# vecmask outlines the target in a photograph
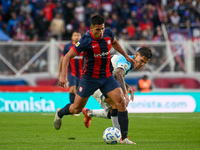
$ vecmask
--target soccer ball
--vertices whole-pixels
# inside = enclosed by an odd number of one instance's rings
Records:
[[[116,144],[120,142],[121,137],[121,133],[117,128],[113,127],[109,127],[104,131],[103,136],[104,141],[108,144]]]

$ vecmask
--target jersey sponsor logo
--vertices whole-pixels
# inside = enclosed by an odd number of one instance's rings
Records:
[[[107,52],[103,52],[100,54],[94,54],[94,57],[100,57],[108,55],[110,52],[111,51]]]
[[[83,91],[83,87],[81,85],[79,88],[79,92],[82,92]]]
[[[78,41],[75,46],[78,47],[80,44]]]

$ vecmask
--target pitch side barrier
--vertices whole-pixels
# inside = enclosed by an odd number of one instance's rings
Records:
[[[173,113],[200,112],[200,91],[192,92],[194,91],[188,92],[184,91],[180,92],[174,92],[170,91],[166,92],[162,92],[157,92],[145,93],[135,92],[134,97],[134,102],[130,102],[128,108],[128,113]],[[42,87],[43,91],[38,92],[36,89],[30,88],[30,91],[25,91],[17,92],[7,92],[9,91],[0,92],[0,112],[54,112],[57,108],[69,103],[69,93],[65,91],[48,92],[43,89],[48,89],[48,87]],[[101,109],[99,103],[91,97],[90,97],[86,107],[90,109]]]

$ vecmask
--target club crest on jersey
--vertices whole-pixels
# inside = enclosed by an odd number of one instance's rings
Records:
[[[80,44],[78,41],[75,46],[78,47]]]
[[[83,91],[83,87],[81,85],[79,88],[79,92],[82,92]]]
[[[127,68],[128,67],[126,63],[124,66],[124,68]]]
[[[110,46],[111,42],[109,39],[107,42]]]

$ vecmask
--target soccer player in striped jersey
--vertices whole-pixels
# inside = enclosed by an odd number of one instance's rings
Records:
[[[75,114],[80,113],[86,104],[90,96],[98,89],[100,89],[102,93],[108,97],[114,102],[117,107],[118,111],[118,118],[121,131],[122,135],[122,144],[136,144],[127,138],[128,128],[128,115],[125,103],[124,95],[121,87],[112,74],[113,68],[111,62],[111,58],[110,53],[111,47],[112,47],[126,58],[126,60],[130,62],[134,65],[134,59],[127,55],[114,36],[114,32],[110,29],[105,27],[105,23],[104,18],[99,15],[96,15],[91,18],[91,26],[89,31],[84,35],[82,37],[78,43],[64,56],[63,61],[61,78],[59,84],[62,87],[66,88],[66,82],[67,68],[69,64],[70,59],[83,52],[86,58],[86,62],[82,77],[81,78],[75,99],[74,103],[69,103],[64,108],[57,108],[54,120],[54,125],[55,129],[59,130],[61,126],[62,121],[62,117],[65,115]],[[130,97],[125,96],[126,98]]]
[[[69,86],[70,102],[73,103],[74,103],[75,96],[79,82],[83,69],[83,52],[81,53],[72,59],[71,59],[68,67],[67,78]],[[57,78],[59,79],[60,77],[60,73],[62,69],[62,61],[64,56],[68,53],[71,48],[75,46],[77,42],[81,39],[81,33],[76,31],[75,30],[72,34],[72,41],[64,46],[64,49],[60,58],[60,60],[58,70]]]
[[[86,108],[83,109],[83,113],[85,117],[84,119],[84,123],[87,128],[90,127],[91,119],[91,117],[95,117],[96,116],[98,117],[111,119],[114,127],[118,128],[120,131],[120,126],[118,121],[117,112],[117,108],[115,104],[108,98],[105,97],[99,89],[96,91],[95,91],[93,95],[92,95],[94,99],[98,101],[103,109],[90,110]],[[128,74],[133,68],[132,69],[132,65],[130,62],[126,61],[125,57],[121,55],[114,55],[111,60],[113,67],[114,68],[113,73],[116,79],[119,83],[122,88],[124,95],[130,93],[131,97],[130,100],[132,100],[133,102],[134,97],[134,93],[129,85],[125,83],[124,78],[124,76]],[[135,68],[139,70],[141,68],[151,59],[152,55],[152,53],[150,49],[146,47],[141,47],[135,54],[130,56],[131,57],[135,60],[136,65]],[[126,106],[128,106],[129,102],[130,101],[126,101]],[[128,100],[130,99],[125,99]]]

